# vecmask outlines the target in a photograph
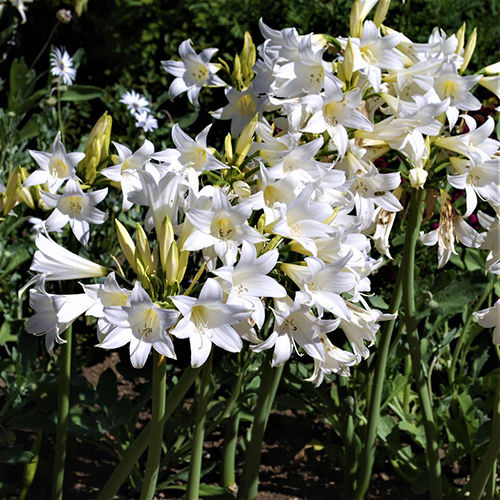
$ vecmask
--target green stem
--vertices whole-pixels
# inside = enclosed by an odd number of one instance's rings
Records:
[[[61,133],[61,141],[64,142],[64,130],[62,116],[61,108],[60,89],[60,84],[58,80],[57,85],[57,112],[59,129]]]
[[[34,480],[38,465],[40,452],[42,441],[43,436],[43,432],[39,430],[36,438],[31,450],[34,456],[31,462],[25,465],[22,489],[18,500],[26,500],[28,497],[29,490]]]
[[[206,412],[210,394],[210,383],[212,367],[212,353],[202,368],[202,374],[197,397],[197,402],[195,426],[192,441],[192,448],[187,489],[186,492],[186,500],[198,500],[201,474],[203,447],[205,434]]]
[[[375,370],[375,377],[368,404],[368,422],[361,459],[359,482],[355,494],[355,499],[363,499],[368,490],[372,473],[375,457],[377,432],[379,421],[383,388],[390,345],[393,332],[396,320],[394,319],[384,323],[382,330],[380,344],[376,351],[377,360]],[[389,308],[389,313],[395,313],[399,310],[402,298],[402,273],[400,268],[391,300]]]
[[[492,426],[491,439],[485,454],[478,468],[472,474],[470,485],[470,500],[479,500],[482,496],[484,490],[490,476],[496,477],[496,469],[495,465],[497,460],[500,455],[500,377],[497,383]],[[493,480],[493,485],[497,482]]]
[[[257,498],[259,475],[259,471],[262,443],[269,416],[281,377],[283,370],[283,366],[273,368],[270,363],[270,358],[264,362],[262,376],[252,428],[250,441],[247,448],[244,467],[240,487],[237,495],[238,500],[254,500]]]
[[[456,367],[461,351],[468,336],[467,334],[472,323],[473,319],[473,312],[478,311],[488,297],[492,290],[493,286],[493,281],[490,281],[485,291],[480,297],[478,301],[475,305],[473,309],[469,308],[468,312],[468,316],[464,325],[460,333],[457,344],[453,353],[452,359],[449,372],[449,384],[452,385],[455,380]]]
[[[412,364],[413,374],[417,388],[423,419],[426,438],[426,451],[429,470],[429,479],[431,499],[438,500],[442,498],[442,483],[437,434],[430,394],[424,375],[424,369],[421,354],[416,315],[414,273],[416,244],[418,240],[422,217],[423,203],[425,196],[425,190],[414,190],[411,195],[410,208],[406,232],[402,266],[403,278],[403,302],[407,336]]]
[[[151,423],[148,423],[146,426],[128,448],[121,460],[99,493],[97,500],[110,500],[115,496],[121,486],[128,478],[133,468],[140,458],[149,444],[151,432]],[[161,421],[161,425],[164,426],[166,422],[183,399],[199,373],[199,369],[195,369],[188,367],[177,383],[170,392],[166,401],[166,411]]]
[[[63,496],[63,490],[65,467],[67,440],[67,432],[69,417],[69,399],[71,366],[72,332],[72,327],[69,327],[66,332],[66,338],[67,342],[61,346],[58,388],[58,397],[57,418],[56,439],[52,493],[52,500],[61,500]]]
[[[154,496],[159,472],[163,438],[163,417],[165,413],[166,393],[166,361],[155,351],[153,355],[153,394],[150,441],[145,473],[141,491],[140,500],[151,500]]]
[[[236,484],[235,475],[235,466],[238,432],[240,420],[240,412],[237,411],[226,421],[225,430],[222,467],[222,483],[225,488],[234,489]]]

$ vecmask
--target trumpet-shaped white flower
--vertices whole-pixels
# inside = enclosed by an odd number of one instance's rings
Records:
[[[250,316],[251,310],[236,304],[224,304],[222,300],[223,292],[220,284],[210,277],[202,287],[198,299],[187,296],[176,296],[171,298],[174,304],[182,314],[182,318],[172,331],[173,335],[179,338],[189,338],[191,350],[191,365],[196,368],[204,364],[210,353],[213,343],[224,350],[231,352],[239,352],[243,344],[240,336],[232,326],[243,321]]]
[[[478,164],[463,165],[460,161],[451,162],[459,172],[457,175],[448,175],[448,180],[452,186],[458,189],[462,189],[466,191],[466,217],[471,216],[477,205],[477,196],[484,200],[489,202],[494,206],[500,205],[500,157],[496,157]]]
[[[324,222],[332,215],[333,211],[330,205],[326,203],[311,200],[313,189],[312,184],[308,184],[297,197],[288,206],[285,213],[272,227],[272,233],[294,240],[315,256],[317,253],[317,248],[314,242],[314,238],[325,237],[330,233],[334,231],[333,228]]]
[[[362,98],[362,93],[359,89],[348,92],[345,95],[342,90],[342,82],[335,77],[325,80],[325,90],[324,97],[317,95],[306,96],[302,101],[312,108],[313,114],[302,131],[314,133],[320,133],[327,131],[338,150],[340,155],[344,155],[346,151],[348,142],[348,138],[346,127],[350,127],[358,129],[370,130],[374,129],[372,123],[360,112],[356,109],[360,103]]]
[[[482,249],[490,250],[486,260],[486,269],[495,274],[500,275],[500,220],[498,214],[496,217],[492,217],[480,211],[477,213],[479,222],[483,228],[488,231],[484,237],[484,241],[481,246]]]
[[[274,347],[272,366],[282,366],[290,357],[296,344],[302,347],[310,357],[321,361],[325,361],[325,350],[319,334],[335,330],[339,324],[339,320],[322,320],[315,317],[306,303],[306,299],[301,293],[297,293],[293,302],[288,296],[274,300],[275,308],[273,312],[275,320],[273,330],[267,340],[251,348],[256,352]]]
[[[473,313],[478,323],[485,328],[493,328],[493,341],[495,345],[500,345],[500,300],[499,298],[492,307],[481,310]]]
[[[55,209],[46,221],[46,227],[48,231],[58,231],[69,222],[72,230],[75,236],[82,244],[86,246],[89,240],[89,223],[98,224],[102,224],[106,218],[106,214],[94,207],[106,197],[108,190],[107,188],[88,193],[84,193],[77,181],[70,179],[67,183],[64,190],[64,194],[60,195],[40,191],[41,199],[50,207]]]
[[[65,181],[72,178],[76,180],[76,166],[86,155],[79,152],[67,153],[61,141],[61,133],[58,132],[51,149],[51,153],[31,150],[29,152],[40,168],[32,173],[26,180],[24,184],[25,187],[33,186],[43,184],[47,184],[48,188],[51,193],[55,193]]]
[[[127,210],[134,204],[127,199],[130,192],[141,188],[141,183],[138,172],[152,157],[154,153],[154,146],[149,140],[145,140],[143,145],[134,153],[127,147],[118,143],[113,142],[118,152],[120,162],[111,167],[104,168],[101,172],[103,175],[113,181],[120,183],[123,195],[122,206],[123,210]]]
[[[57,295],[46,293],[44,285],[44,278],[39,283],[39,290],[30,290],[30,307],[35,310],[35,314],[28,320],[25,326],[26,332],[36,335],[45,335],[45,345],[48,352],[52,355],[54,350],[55,343],[62,344],[67,342],[60,335],[80,316],[93,304],[93,300],[89,298],[86,294],[79,294]]]
[[[286,290],[272,278],[267,275],[275,266],[279,256],[278,251],[274,249],[265,253],[258,257],[255,246],[243,240],[241,250],[240,259],[235,267],[225,266],[217,269],[212,272],[224,280],[223,286],[228,294],[227,304],[238,304],[244,307],[253,309],[252,318],[260,329],[263,325],[265,317],[265,310],[261,297],[286,297]],[[230,287],[225,286],[226,282]]]
[[[215,74],[220,68],[209,61],[218,50],[214,48],[210,48],[203,50],[200,54],[196,54],[191,45],[191,40],[188,39],[182,42],[179,47],[179,55],[183,61],[178,61],[170,60],[162,62],[162,66],[165,71],[176,77],[173,81],[169,89],[170,98],[174,98],[183,92],[187,92],[189,101],[195,106],[199,107],[198,96],[200,91],[203,86],[223,87],[227,84]]]
[[[38,250],[35,253],[30,269],[36,271],[45,275],[47,281],[80,279],[106,276],[107,272],[106,268],[95,263],[67,250],[52,240],[39,233],[35,241]]]
[[[122,306],[105,306],[103,310],[105,319],[114,327],[97,346],[106,349],[114,349],[129,344],[131,364],[135,368],[142,368],[145,364],[152,348],[161,354],[172,359],[176,359],[173,343],[168,331],[176,322],[179,316],[178,311],[164,309],[154,304],[149,296],[137,281],[132,291],[130,298],[130,305]]]
[[[224,163],[214,157],[212,148],[207,147],[207,138],[211,125],[207,126],[198,134],[194,140],[189,137],[176,123],[172,129],[172,138],[175,145],[180,154],[178,159],[184,166],[193,168],[198,172],[205,170],[215,170],[223,168],[229,168]]]
[[[344,319],[350,319],[350,314],[345,302],[341,296],[342,292],[352,292],[356,285],[356,280],[353,274],[350,272],[342,270],[350,257],[350,255],[337,263],[326,265],[321,259],[314,257],[305,257],[306,266],[290,264],[283,264],[282,268],[289,277],[300,287],[308,301],[307,304],[311,306],[315,305],[318,309],[319,314],[322,315],[324,309],[337,316]]]
[[[50,57],[51,67],[51,74],[58,78],[60,82],[66,85],[72,85],[76,77],[76,70],[73,66],[74,64],[73,60],[65,49],[54,48],[52,52]]]
[[[206,210],[191,208],[186,212],[186,216],[195,229],[184,242],[183,249],[191,251],[214,247],[215,254],[227,265],[232,265],[236,260],[238,246],[244,241],[251,243],[256,243],[266,240],[258,231],[247,224],[247,220],[252,211],[251,206],[247,204],[231,206],[226,196],[220,188],[213,193],[211,210]]]

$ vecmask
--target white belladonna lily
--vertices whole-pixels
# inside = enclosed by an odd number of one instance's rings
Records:
[[[160,354],[176,360],[173,343],[168,331],[176,322],[179,316],[178,312],[172,309],[164,309],[156,305],[137,281],[130,296],[130,305],[123,306],[105,306],[103,310],[105,319],[114,327],[97,346],[106,349],[114,349],[129,344],[131,364],[135,368],[142,368],[145,364],[152,347]]]
[[[470,89],[476,85],[481,80],[481,75],[459,76],[456,65],[450,62],[447,62],[441,65],[439,72],[434,75],[434,88],[436,92],[441,99],[450,99],[450,104],[446,112],[451,129],[455,125],[459,115],[459,110],[463,110],[467,111],[480,109],[481,105],[480,101],[470,93]]]
[[[300,292],[295,295],[295,301],[288,297],[274,299],[275,308],[273,312],[275,321],[272,333],[265,341],[250,348],[257,352],[274,347],[272,366],[281,366],[288,360],[297,344],[303,348],[308,355],[321,361],[325,360],[325,350],[319,334],[335,330],[339,324],[339,320],[322,320],[315,317],[306,303],[306,299]]]
[[[311,94],[318,93],[324,88],[324,82],[326,78],[333,78],[331,71],[331,63],[324,62],[322,57],[324,49],[313,51],[312,35],[306,35],[301,39],[299,44],[297,58],[278,67],[274,73],[276,78],[275,86],[276,90],[276,96],[288,98],[306,94]]]
[[[230,130],[232,137],[238,137],[246,126],[259,110],[258,100],[252,85],[244,91],[239,91],[231,87],[225,90],[225,94],[228,101],[227,105],[211,113],[214,118],[222,120],[231,120],[231,126]]]
[[[390,252],[390,245],[389,238],[395,219],[395,212],[390,212],[380,207],[375,211],[375,230],[372,237],[374,241],[376,249],[383,255],[390,259],[392,259]]]
[[[180,163],[187,167],[193,167],[198,173],[207,170],[215,170],[223,168],[229,167],[219,160],[213,155],[214,149],[207,147],[207,137],[211,127],[211,124],[206,127],[198,134],[194,140],[183,131],[177,123],[172,129],[172,138],[175,145],[180,154],[178,159]]]
[[[257,243],[265,240],[261,233],[248,225],[247,220],[252,211],[251,205],[244,203],[234,206],[230,204],[226,194],[220,189],[215,189],[212,198],[212,205],[210,210],[191,208],[186,213],[187,218],[194,228],[193,232],[184,240],[183,249],[193,251],[213,247],[216,255],[227,265],[232,265],[236,260],[238,246],[244,241],[251,243]]]
[[[36,335],[45,335],[45,345],[48,352],[52,355],[55,343],[62,344],[67,342],[60,335],[80,316],[93,304],[93,300],[84,294],[80,294],[58,295],[50,294],[45,291],[43,279],[42,278],[39,290],[30,290],[30,307],[35,310],[35,314],[26,322],[25,328],[27,332]]]
[[[265,309],[261,297],[286,297],[286,290],[272,278],[267,275],[276,265],[280,253],[275,249],[267,252],[258,257],[255,246],[243,240],[239,262],[234,266],[224,266],[212,272],[223,280],[222,284],[228,294],[227,304],[238,304],[247,308],[253,309],[252,318],[260,329],[265,321]]]
[[[38,234],[35,241],[37,249],[34,255],[33,261],[30,269],[46,275],[46,281],[80,279],[106,276],[108,272],[106,268],[82,257],[68,250],[42,234]]]
[[[40,168],[32,173],[26,180],[24,184],[25,187],[46,184],[51,193],[55,193],[65,181],[72,178],[76,178],[76,167],[81,160],[85,157],[85,154],[79,152],[67,153],[61,140],[61,134],[59,131],[51,147],[51,153],[31,150],[29,152]]]
[[[467,115],[462,115],[469,129],[467,133],[454,136],[444,137],[439,137],[435,140],[435,144],[443,148],[463,155],[478,164],[491,158],[499,150],[500,142],[491,138],[495,125],[495,123],[492,117],[488,117],[484,124],[478,127],[476,121],[471,117]]]
[[[72,230],[76,238],[85,246],[88,244],[90,232],[89,229],[89,223],[96,224],[102,224],[106,218],[106,214],[94,207],[106,197],[108,190],[107,188],[91,192],[84,193],[76,180],[71,179],[65,184],[64,193],[60,195],[40,191],[40,195],[43,201],[50,207],[55,208],[46,221],[46,227],[48,231],[58,231],[69,222]]]
[[[400,70],[404,68],[401,55],[395,48],[403,38],[401,34],[395,33],[382,37],[379,30],[373,21],[364,21],[362,38],[350,38],[354,50],[353,67],[353,71],[359,70],[366,76],[372,87],[377,92],[380,90],[382,69]],[[344,47],[348,44],[346,39],[339,39]]]
[[[467,224],[463,218],[455,213],[447,194],[442,193],[442,205],[440,217],[439,227],[426,234],[420,232],[420,237],[423,244],[427,246],[434,246],[437,242],[438,246],[438,268],[443,267],[448,261],[451,255],[457,253],[454,247],[455,237],[466,246],[473,248],[478,248],[484,243],[484,237]]]
[[[500,346],[500,299],[498,299],[492,307],[481,310],[473,313],[478,323],[485,328],[493,328],[493,343]]]
[[[500,275],[500,220],[499,216],[493,217],[479,210],[477,214],[479,222],[483,228],[487,230],[487,232],[484,236],[484,241],[481,246],[482,249],[490,250],[486,260],[486,269],[495,274]]]
[[[223,87],[226,86],[225,82],[218,77],[215,73],[221,68],[217,65],[209,62],[218,49],[214,48],[208,48],[204,50],[199,54],[196,54],[191,45],[191,40],[188,39],[182,42],[179,47],[179,54],[182,60],[178,61],[170,60],[166,61],[162,61],[162,68],[168,73],[176,77],[170,86],[169,91],[170,98],[174,98],[183,92],[187,92],[189,101],[195,106],[199,107],[198,96],[200,91],[203,86]]]
[[[117,150],[119,157],[119,163],[101,170],[102,175],[115,182],[120,183],[123,195],[122,206],[123,210],[127,210],[134,204],[127,199],[130,192],[141,188],[141,182],[138,173],[152,157],[154,153],[154,146],[151,141],[145,140],[143,144],[138,150],[133,153],[129,148],[113,141],[113,143]]]
[[[451,164],[458,173],[455,175],[448,175],[448,181],[453,187],[466,191],[466,202],[467,206],[465,216],[467,217],[471,215],[477,206],[477,195],[483,200],[489,202],[494,206],[500,205],[500,157],[496,157],[477,164],[470,162],[463,162],[457,159],[450,159]]]
[[[355,277],[351,272],[343,270],[350,257],[350,255],[336,263],[326,265],[321,259],[314,257],[305,257],[306,266],[291,264],[283,264],[282,268],[287,275],[298,285],[303,292],[309,306],[317,306],[320,317],[323,313],[323,309],[341,318],[346,319],[350,319],[350,314],[345,301],[341,295],[344,292],[352,292],[356,285],[356,281]]]
[[[106,278],[103,284],[82,285],[86,294],[94,301],[92,306],[86,311],[86,315],[98,318],[98,335],[99,341],[102,341],[105,335],[116,327],[108,322],[104,316],[104,307],[117,306],[125,306],[130,305],[129,302],[131,291],[120,287],[116,280],[115,273],[111,272]]]
[[[341,319],[340,325],[347,337],[353,349],[355,355],[359,360],[368,358],[369,354],[368,346],[365,345],[365,341],[368,341],[370,346],[374,344],[376,339],[375,335],[380,327],[377,321],[390,320],[395,318],[398,314],[384,314],[375,309],[366,310],[349,302],[350,320]]]
[[[313,188],[313,184],[308,184],[296,198],[287,206],[283,215],[277,222],[273,224],[271,231],[273,233],[296,241],[315,256],[318,251],[314,242],[314,238],[324,237],[333,232],[333,228],[324,222],[333,214],[333,210],[329,204],[312,200]]]
[[[316,95],[307,96],[302,100],[313,112],[305,127],[301,128],[303,132],[320,133],[327,131],[342,157],[345,154],[348,142],[347,127],[372,131],[374,126],[361,112],[356,109],[362,100],[362,91],[358,89],[350,91],[344,94],[342,90],[342,83],[336,76],[325,80],[325,86],[324,96]]]
[[[314,359],[314,371],[311,377],[305,380],[313,382],[317,388],[320,385],[324,379],[325,375],[336,374],[343,376],[350,376],[350,367],[359,363],[358,357],[354,354],[348,351],[339,348],[332,343],[325,334],[319,333],[320,338],[325,350],[325,361]]]
[[[179,338],[189,338],[191,350],[191,365],[196,368],[204,364],[210,353],[213,343],[224,350],[231,352],[239,352],[243,344],[240,336],[231,325],[239,323],[248,318],[252,310],[237,304],[223,304],[223,291],[221,285],[214,279],[208,278],[202,288],[198,298],[186,296],[179,296],[171,297],[173,303],[182,314],[182,318],[172,331],[173,335]]]

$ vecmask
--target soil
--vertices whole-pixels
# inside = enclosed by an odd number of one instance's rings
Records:
[[[329,431],[321,421],[313,420],[311,416],[299,411],[272,411],[269,420],[262,451],[258,500],[334,500],[339,498],[343,481],[343,471],[339,468],[333,468],[325,450],[311,445],[311,439],[315,438],[320,442],[327,442]],[[115,464],[108,455],[96,449],[90,449],[88,444],[74,438],[69,442],[65,497],[74,500],[95,499],[101,486],[114,468]],[[388,473],[379,472],[374,474],[367,498],[371,500],[387,499],[414,500],[426,498],[412,493],[410,486]],[[82,370],[83,374],[91,384],[96,385],[102,372],[111,367],[117,376],[119,395],[135,396],[134,385],[137,381],[125,380],[115,368],[120,359],[116,352],[93,366]],[[50,499],[49,493],[51,460],[54,443],[46,435],[36,479],[30,491],[37,500]],[[218,428],[205,439],[204,458],[219,463],[223,445],[223,428]],[[22,467],[6,466],[0,475],[0,480],[18,484],[22,476]],[[175,494],[168,490],[157,494],[157,500],[182,499],[182,492]],[[219,484],[220,472],[215,469],[202,479],[209,484]],[[144,423],[149,417],[145,411],[141,416]],[[241,468],[236,471],[238,477],[241,473]],[[29,449],[30,445],[27,441],[25,449]],[[392,471],[388,463],[386,471]],[[246,431],[243,425],[241,434]]]

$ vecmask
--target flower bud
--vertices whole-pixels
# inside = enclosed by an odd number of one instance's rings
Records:
[[[493,75],[498,74],[500,73],[500,62],[498,62],[483,68],[483,72],[487,74]]]
[[[498,76],[489,76],[483,77],[479,80],[478,84],[482,86],[489,90],[489,91],[493,93],[500,99],[500,75],[496,75]]]
[[[232,186],[235,193],[236,194],[240,197],[246,198],[247,197],[251,195],[251,189],[249,185],[246,182],[242,181],[236,181]]]
[[[475,49],[477,38],[477,30],[475,27],[466,44],[464,52],[464,60],[462,65],[458,73],[463,74],[467,67],[470,61],[472,56]]]
[[[416,189],[421,189],[424,185],[428,175],[427,171],[421,167],[416,167],[411,169],[409,173],[409,177],[410,181],[412,187]]]
[[[360,37],[362,29],[360,18],[361,14],[361,8],[359,0],[355,0],[350,13],[350,33],[352,37]]]
[[[56,12],[56,17],[59,22],[63,24],[67,24],[71,22],[72,18],[72,14],[70,10],[66,9],[61,9]]]
[[[253,138],[256,128],[258,121],[258,114],[256,113],[253,117],[248,123],[243,130],[240,135],[237,142],[235,152],[238,157],[235,163],[235,166],[240,166],[243,162],[253,142]]]
[[[177,278],[176,282],[181,283],[184,277],[187,267],[189,256],[189,252],[187,251],[181,251],[179,255],[179,260]]]
[[[389,8],[390,4],[390,0],[380,0],[380,1],[377,6],[374,17],[374,24],[378,27],[380,27],[387,15]]]
[[[458,43],[457,42],[457,47],[455,52],[458,56],[459,55],[461,54],[464,46],[465,40],[465,34],[466,24],[465,21],[457,31],[456,36]]]
[[[232,134],[228,133],[225,138],[224,143],[224,156],[227,164],[231,164],[233,160],[233,155],[232,140],[231,135]]]
[[[167,284],[171,286],[176,282],[178,276],[179,266],[179,253],[176,242],[173,241],[170,248],[167,258],[165,269],[166,277]]]
[[[18,201],[18,196],[21,188],[22,178],[21,168],[16,168],[9,176],[7,182],[5,193],[5,203],[3,207],[3,212],[6,216],[10,211],[16,204]]]
[[[346,82],[349,82],[352,78],[353,71],[354,65],[354,60],[355,56],[353,46],[349,36],[345,50],[344,57],[343,67],[344,71],[344,77]]]
[[[87,140],[84,151],[86,156],[78,165],[78,173],[84,177],[86,183],[91,185],[94,181],[97,173],[97,168],[101,162],[107,160],[108,156],[111,133],[112,118],[105,112],[99,119],[92,129]]]
[[[174,240],[174,232],[172,224],[170,219],[168,215],[166,215],[161,228],[161,234],[157,235],[158,237],[160,252],[161,267],[166,273],[167,259],[170,248]]]
[[[137,256],[144,266],[146,273],[150,273],[153,269],[153,265],[152,256],[147,236],[144,230],[138,222],[136,225],[136,252],[135,256],[137,262]]]
[[[122,251],[127,261],[134,271],[137,273],[137,269],[135,259],[135,245],[130,235],[126,229],[121,222],[117,219],[115,219],[118,241]]]

